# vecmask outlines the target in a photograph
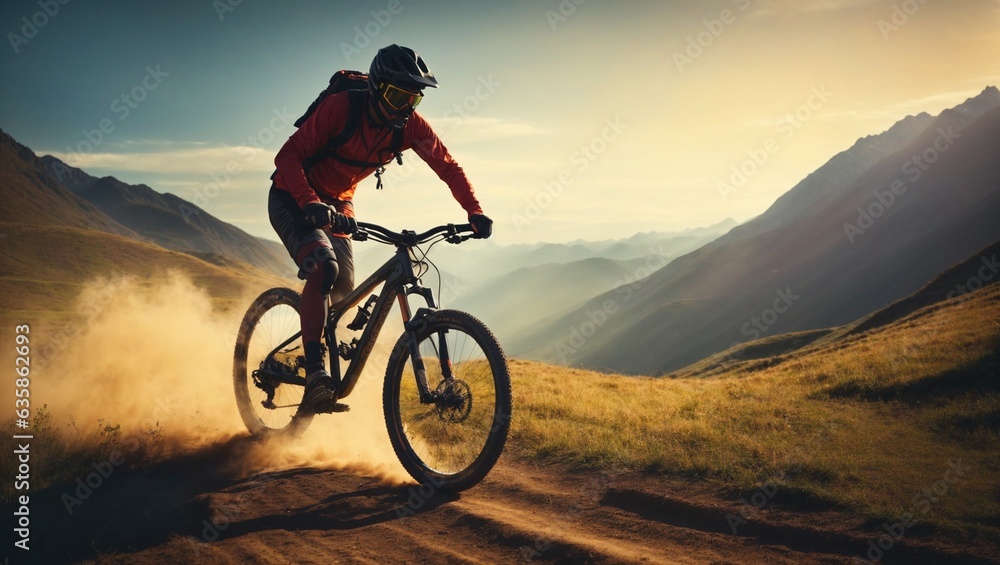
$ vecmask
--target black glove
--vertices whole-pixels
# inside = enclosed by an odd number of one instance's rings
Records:
[[[339,213],[334,213],[330,225],[330,232],[344,234],[353,234],[357,229],[357,222],[355,218]]]
[[[488,239],[492,234],[492,229],[493,221],[488,217],[482,214],[477,214],[470,217],[470,222],[475,232],[474,238],[481,239]]]
[[[306,221],[310,223],[316,228],[321,228],[331,224],[334,213],[333,209],[329,205],[322,203],[310,203],[305,206],[303,210]]]

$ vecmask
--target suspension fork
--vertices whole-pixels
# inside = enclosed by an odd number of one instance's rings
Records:
[[[438,330],[438,355],[442,373],[444,379],[450,381],[454,379],[449,351],[446,336],[448,332],[446,329]],[[410,293],[421,295],[425,300],[429,308],[437,310],[438,306],[434,298],[433,292],[429,289],[418,285],[411,289]]]
[[[397,296],[404,322],[405,331],[408,335],[407,342],[411,360],[413,367],[421,403],[432,403],[437,399],[428,382],[426,367],[419,347],[418,332],[426,322],[426,317],[430,311],[419,309],[414,320],[407,298],[408,294],[413,293],[422,295],[430,307],[434,309],[434,302],[433,297],[427,289],[415,289],[410,292],[400,292]],[[437,354],[444,380],[453,380],[452,366],[446,338],[447,330],[439,330],[438,335],[438,341]]]
[[[439,340],[439,359],[441,366],[442,374],[447,381],[451,381],[455,378],[452,372],[452,366],[446,338],[447,330],[441,330],[438,332]]]
[[[432,394],[429,387],[426,370],[419,348],[417,335],[418,325],[412,318],[412,313],[408,301],[406,292],[398,292],[397,297],[407,337],[407,344],[419,394],[421,403],[429,403],[433,401]]]

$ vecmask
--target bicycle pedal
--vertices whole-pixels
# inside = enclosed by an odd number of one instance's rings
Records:
[[[330,404],[324,404],[318,407],[314,410],[316,414],[335,413],[342,413],[350,411],[350,407],[349,405],[337,402]]]

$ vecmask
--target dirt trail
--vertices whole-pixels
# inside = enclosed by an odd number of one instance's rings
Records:
[[[301,467],[258,474],[234,473],[232,463],[256,447],[249,439],[240,436],[171,459],[140,473],[115,478],[68,516],[60,497],[67,489],[55,489],[32,497],[38,526],[34,532],[32,556],[46,563],[81,562],[116,563],[514,563],[518,562],[673,563],[848,563],[867,549],[867,539],[842,521],[834,524],[825,514],[756,517],[733,536],[726,519],[727,512],[741,510],[736,502],[720,499],[696,484],[670,483],[639,476],[572,472],[555,466],[502,461],[483,483],[459,495],[441,494],[411,483],[398,484],[363,467],[336,470]],[[931,545],[904,545],[900,542],[881,559],[886,563],[990,562],[987,558]]]

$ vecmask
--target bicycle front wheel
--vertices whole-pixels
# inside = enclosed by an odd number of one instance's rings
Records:
[[[242,322],[235,347],[233,376],[236,401],[241,418],[251,434],[261,436],[276,432],[301,433],[312,420],[313,413],[301,406],[304,386],[281,381],[301,379],[304,384],[303,349],[301,337],[287,341],[301,330],[299,313],[300,295],[291,289],[275,288],[263,292],[251,305]]]
[[[413,334],[405,333],[399,339],[388,362],[383,391],[383,408],[391,442],[400,462],[413,478],[440,490],[455,492],[474,486],[488,474],[500,456],[508,436],[512,407],[510,376],[504,353],[490,330],[479,320],[464,312],[444,310],[430,315],[424,325]],[[411,352],[411,339],[415,340],[433,397],[433,402],[421,402]]]

